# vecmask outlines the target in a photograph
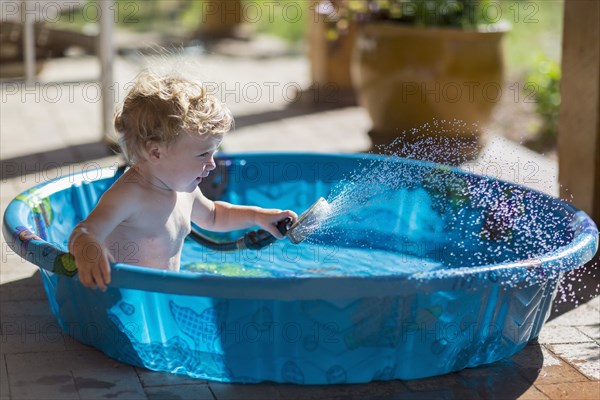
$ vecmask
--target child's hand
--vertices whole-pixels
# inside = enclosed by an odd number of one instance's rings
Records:
[[[294,223],[298,217],[296,213],[290,210],[268,209],[259,209],[255,218],[257,225],[266,230],[278,239],[283,239],[284,236],[279,231],[276,226],[278,222],[287,218],[291,218]]]
[[[83,286],[93,289],[98,288],[104,292],[106,289],[106,285],[110,283],[110,261],[114,261],[107,249],[103,245],[97,241],[95,237],[84,229],[83,232],[76,233],[70,247],[72,248],[71,253],[73,254],[78,271],[79,279]]]

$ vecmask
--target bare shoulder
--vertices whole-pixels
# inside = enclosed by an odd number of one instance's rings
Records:
[[[132,207],[138,205],[143,198],[148,195],[147,191],[135,176],[128,170],[114,182],[112,186],[106,190],[102,197],[101,202],[106,203],[112,206],[127,207]]]
[[[210,207],[210,204],[213,202],[207,198],[202,192],[198,186],[191,194],[192,197],[194,202],[194,206],[206,207]]]
[[[208,226],[214,219],[214,210],[215,206],[213,202],[204,195],[198,187],[192,192],[193,200],[192,220],[197,224],[204,227]]]
[[[98,237],[104,240],[108,234],[114,230],[117,225],[129,218],[137,212],[141,201],[144,197],[143,189],[140,185],[127,181],[127,176],[124,174],[114,182],[112,186],[105,191],[94,208],[86,218],[87,224],[94,227],[94,231]]]

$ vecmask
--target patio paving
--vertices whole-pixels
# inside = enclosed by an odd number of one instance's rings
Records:
[[[513,357],[493,364],[436,377],[417,380],[381,382],[355,385],[306,386],[266,383],[255,385],[223,384],[145,370],[120,363],[62,333],[50,311],[37,267],[23,261],[8,249],[2,237],[2,263],[0,269],[0,400],[39,399],[341,399],[600,399],[600,298],[594,288],[598,286],[598,277],[589,273],[581,284],[590,286],[579,296],[580,305],[574,309],[570,303],[556,303],[554,315],[543,329],[539,338]],[[50,178],[82,169],[118,164],[121,160],[104,146],[100,136],[99,104],[83,90],[85,83],[93,84],[98,72],[96,60],[88,58],[50,62],[40,77],[42,84],[32,89],[11,82],[2,85],[0,154],[2,161],[1,202],[2,213],[11,199],[21,191]],[[265,93],[254,103],[235,92],[254,83],[265,89],[265,82],[276,82],[280,88],[292,82],[300,87],[307,87],[308,67],[304,58],[238,59],[216,55],[205,55],[201,60],[203,73],[231,89],[228,101],[238,121],[237,128],[223,143],[224,151],[289,151],[356,152],[369,150],[369,118],[363,110],[357,106],[312,108],[293,101],[282,90],[270,97]],[[519,182],[554,195],[558,194],[557,161],[539,155],[503,138],[499,132],[490,132],[487,147],[480,159],[470,165],[477,173],[493,164],[496,177]],[[115,73],[118,82],[128,82],[140,67],[140,63],[128,58],[118,58]],[[524,174],[514,174],[515,166],[525,171],[534,164],[534,179],[524,180]],[[59,86],[63,94],[55,100],[53,93]],[[69,84],[73,89],[73,96],[69,97]]]

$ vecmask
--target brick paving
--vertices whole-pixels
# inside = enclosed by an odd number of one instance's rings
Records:
[[[387,399],[600,399],[600,297],[583,296],[582,304],[573,310],[563,304],[543,329],[539,339],[511,358],[489,365],[431,378],[408,381],[377,382],[357,385],[303,386],[267,383],[255,385],[222,384],[151,371],[119,363],[76,341],[60,331],[49,309],[37,268],[23,261],[3,246],[0,273],[0,399],[90,399],[101,398],[124,399]],[[40,77],[41,82],[58,82],[63,94],[55,100],[51,91],[56,84],[43,83],[33,90],[10,82],[2,86],[0,155],[2,159],[1,205],[3,213],[10,199],[21,191],[52,177],[95,166],[112,165],[121,161],[101,144],[99,111],[100,103],[92,101],[93,82],[98,72],[96,60],[88,58],[50,62]],[[307,87],[308,67],[304,58],[240,59],[211,55],[201,58],[202,72],[214,82],[224,82],[231,92],[227,101],[237,118],[237,129],[222,143],[225,151],[297,151],[352,152],[369,150],[370,142],[366,133],[369,127],[368,116],[360,107],[311,108],[279,91],[271,98],[265,93],[255,102],[248,101],[253,83],[279,88]],[[556,161],[542,157],[500,137],[497,132],[492,132],[490,141],[477,167],[493,165],[502,173],[501,178],[525,184],[555,195],[558,191]],[[142,63],[128,58],[119,58],[116,63],[117,82],[126,82],[134,76]],[[535,179],[523,182],[523,175],[513,175],[516,166],[527,172],[528,163],[535,165]],[[245,96],[235,99],[237,88],[249,88]],[[591,287],[599,284],[596,277],[586,283]],[[82,90],[84,83],[90,83],[88,95]],[[74,89],[71,98],[67,96],[70,84]]]

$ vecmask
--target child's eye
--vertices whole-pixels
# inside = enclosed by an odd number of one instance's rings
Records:
[[[204,152],[206,153],[199,154],[198,157],[205,157],[209,155],[211,153],[207,152]]]

